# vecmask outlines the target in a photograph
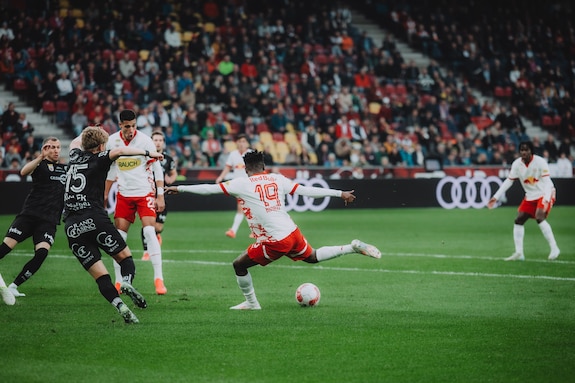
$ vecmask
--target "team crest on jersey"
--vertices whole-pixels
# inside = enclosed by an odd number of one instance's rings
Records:
[[[54,171],[54,165],[52,164],[48,164],[48,168],[50,171]]]
[[[538,181],[539,180],[534,177],[530,176],[530,177],[525,178],[524,183],[527,184],[533,185],[538,182]]]
[[[131,170],[136,168],[140,166],[142,162],[140,158],[136,157],[122,157],[124,158],[120,158],[116,161],[119,169],[123,171],[127,170]]]

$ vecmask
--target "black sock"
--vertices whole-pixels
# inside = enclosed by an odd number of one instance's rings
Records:
[[[5,243],[3,242],[0,246],[0,259],[4,258],[12,249]]]
[[[123,260],[119,263],[121,270],[122,280],[132,284],[133,280],[135,277],[136,270],[135,269],[135,265],[132,256],[129,256]]]
[[[98,285],[99,290],[101,294],[108,302],[113,303],[116,298],[120,298],[117,290],[112,282],[110,275],[106,274],[95,280]]]
[[[14,283],[19,286],[27,280],[38,271],[48,255],[48,249],[44,248],[40,248],[35,250],[35,254],[33,258],[25,265],[19,275],[15,278]]]
[[[141,232],[141,236],[143,248],[144,251],[147,251],[147,243],[146,239],[144,235],[144,231],[142,227]]]

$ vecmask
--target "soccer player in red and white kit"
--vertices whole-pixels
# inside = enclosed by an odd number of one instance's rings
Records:
[[[155,231],[156,214],[163,211],[165,207],[164,194],[164,177],[160,162],[147,156],[137,156],[135,157],[121,157],[117,159],[110,169],[106,182],[105,197],[106,198],[113,182],[117,180],[118,184],[118,190],[114,218],[116,227],[125,241],[130,226],[135,220],[136,212],[140,217],[154,273],[154,285],[158,295],[166,294],[167,290],[164,283],[161,247]],[[131,110],[122,110],[119,115],[119,121],[120,131],[110,135],[105,149],[110,150],[125,146],[142,149],[149,153],[156,153],[156,146],[150,137],[136,130],[136,113]],[[119,265],[114,262],[116,281],[116,287],[122,280]]]
[[[249,151],[244,156],[245,167],[248,177],[241,177],[218,184],[183,185],[166,187],[166,193],[188,192],[198,194],[224,194],[236,197],[240,203],[251,230],[256,235],[256,243],[250,245],[233,263],[238,285],[247,300],[230,308],[236,310],[259,310],[261,307],[256,297],[249,268],[258,264],[264,266],[284,256],[296,261],[302,260],[308,263],[315,263],[332,259],[345,254],[358,253],[375,258],[381,258],[381,252],[374,246],[355,240],[348,244],[336,246],[326,246],[315,249],[311,247],[285,209],[285,195],[290,194],[297,194],[315,198],[326,197],[341,197],[346,203],[354,201],[355,197],[352,191],[348,191],[304,186],[277,173],[265,173],[265,169],[263,153],[258,151]]]
[[[550,246],[549,260],[555,260],[560,254],[551,226],[546,219],[556,199],[556,191],[550,176],[549,167],[546,161],[542,157],[533,154],[534,148],[532,141],[522,141],[519,146],[520,157],[513,161],[509,175],[488,203],[488,208],[493,208],[501,197],[512,185],[515,180],[519,180],[525,192],[525,196],[518,209],[518,214],[515,220],[513,232],[515,251],[511,256],[505,259],[506,261],[525,260],[523,243],[525,230],[524,225],[529,218],[535,218],[540,229]]]
[[[247,136],[244,134],[237,135],[235,142],[237,148],[230,153],[226,161],[225,166],[221,173],[215,181],[218,184],[225,180],[229,173],[232,179],[239,177],[247,177],[245,170],[245,166],[243,158],[244,154],[250,149],[250,143]],[[240,225],[244,218],[240,202],[238,200],[236,214],[235,214],[232,226],[225,234],[231,238],[235,238]]]

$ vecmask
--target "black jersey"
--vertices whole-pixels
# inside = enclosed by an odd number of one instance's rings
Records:
[[[66,165],[58,163],[54,163],[47,160],[42,160],[32,174],[33,185],[31,190],[24,203],[24,205],[20,214],[37,217],[55,224],[59,224],[64,202],[63,198],[65,179],[66,181]]]
[[[163,154],[164,158],[160,163],[162,167],[164,175],[171,172],[172,170],[176,169],[176,163],[173,158],[167,153],[169,152],[164,151]],[[166,184],[165,186],[170,186]]]
[[[108,172],[113,161],[109,157],[109,150],[97,153],[96,154],[78,149],[73,149],[70,153],[69,167],[66,179],[64,198],[64,219],[71,214],[81,214],[89,212],[93,210],[104,210],[104,196],[105,182]]]

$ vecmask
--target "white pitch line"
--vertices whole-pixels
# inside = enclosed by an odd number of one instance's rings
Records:
[[[497,278],[533,279],[575,282],[575,278],[540,275],[502,274],[490,273],[468,272],[442,271],[400,270],[380,269],[351,268],[347,267],[334,267],[308,264],[304,265],[289,265],[273,264],[274,267],[293,269],[306,269],[313,268],[322,270],[339,271],[364,272],[406,274],[459,276],[474,277]],[[220,266],[231,267],[231,262],[190,260],[175,260],[163,259],[163,262],[170,263],[175,263]],[[208,250],[192,250],[184,251],[170,250],[165,252],[180,253],[184,252],[191,253],[237,253],[237,251],[225,250],[218,251]],[[503,261],[499,258],[489,258],[466,256],[457,256],[439,255],[435,258],[451,258],[474,259],[489,259]],[[72,254],[67,255],[50,253],[48,257],[63,259],[73,259]],[[417,254],[403,253],[381,253],[385,255],[408,256],[415,256]],[[19,256],[30,255],[23,252],[14,251],[11,254]],[[430,255],[418,254],[417,256],[428,256]],[[565,263],[574,263],[567,261],[562,261]],[[558,263],[558,261],[553,261],[553,263]]]

